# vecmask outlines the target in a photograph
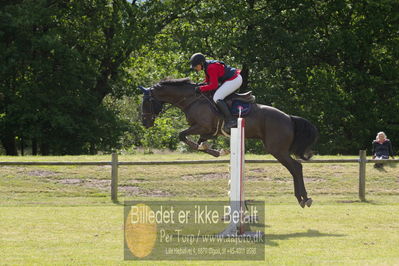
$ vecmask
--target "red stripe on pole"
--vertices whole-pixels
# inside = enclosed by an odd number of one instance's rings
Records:
[[[243,220],[244,216],[245,207],[244,200],[244,179],[244,165],[245,145],[244,147],[245,141],[245,135],[244,137],[245,129],[245,120],[243,119],[237,119],[240,123],[240,131],[241,129],[240,136],[240,186],[240,208],[241,216],[240,214],[241,221]],[[244,234],[244,225],[242,221],[240,224],[240,234]]]

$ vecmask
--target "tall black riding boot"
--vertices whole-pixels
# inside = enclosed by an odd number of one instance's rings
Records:
[[[237,127],[237,120],[234,118],[233,117],[226,103],[222,100],[218,100],[216,103],[217,106],[223,115],[225,120],[224,131],[227,133],[229,133],[231,128],[236,127]]]

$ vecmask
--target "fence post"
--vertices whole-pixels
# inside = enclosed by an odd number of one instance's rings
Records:
[[[116,153],[112,153],[111,172],[111,198],[113,202],[118,202],[118,154]]]
[[[364,150],[360,150],[359,153],[359,197],[362,202],[366,201],[365,194],[366,176],[366,160],[367,162],[366,155],[366,151]]]

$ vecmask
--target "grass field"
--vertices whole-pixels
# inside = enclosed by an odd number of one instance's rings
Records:
[[[229,261],[228,264],[249,265],[257,264],[278,265],[399,265],[399,168],[386,166],[384,170],[378,170],[367,164],[366,202],[358,202],[358,164],[304,164],[305,183],[309,194],[314,200],[312,208],[300,209],[293,194],[292,176],[279,164],[246,164],[246,199],[260,199],[266,201],[266,241],[265,250],[266,258],[264,262]],[[110,166],[0,166],[0,264],[79,265],[114,265],[133,264],[123,260],[123,206],[110,202]],[[228,165],[209,165],[121,166],[119,170],[120,181],[119,200],[227,200],[228,180]],[[147,155],[139,154],[131,156],[120,156],[120,161],[187,160],[211,159],[204,154],[163,154]],[[51,157],[0,157],[0,161],[110,161],[110,156]],[[221,261],[202,262],[161,261],[156,264],[225,264]],[[263,159],[271,157],[250,155],[247,159]],[[152,261],[139,264],[155,264]],[[337,157],[314,157],[324,159]]]

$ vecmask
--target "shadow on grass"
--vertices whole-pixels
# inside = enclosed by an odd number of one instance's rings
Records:
[[[125,206],[125,202],[122,202],[118,200],[112,200],[112,203],[116,205],[123,206]]]
[[[317,230],[312,230],[310,229],[306,232],[295,233],[285,234],[268,234],[266,231],[265,238],[265,244],[271,246],[278,246],[277,242],[274,241],[278,240],[287,240],[293,238],[304,238],[329,237],[343,237],[347,235],[341,234],[334,234],[322,233]]]
[[[372,200],[367,200],[363,201],[359,200],[339,200],[335,202],[340,203],[360,203],[373,205],[377,205],[379,204],[374,201]]]

